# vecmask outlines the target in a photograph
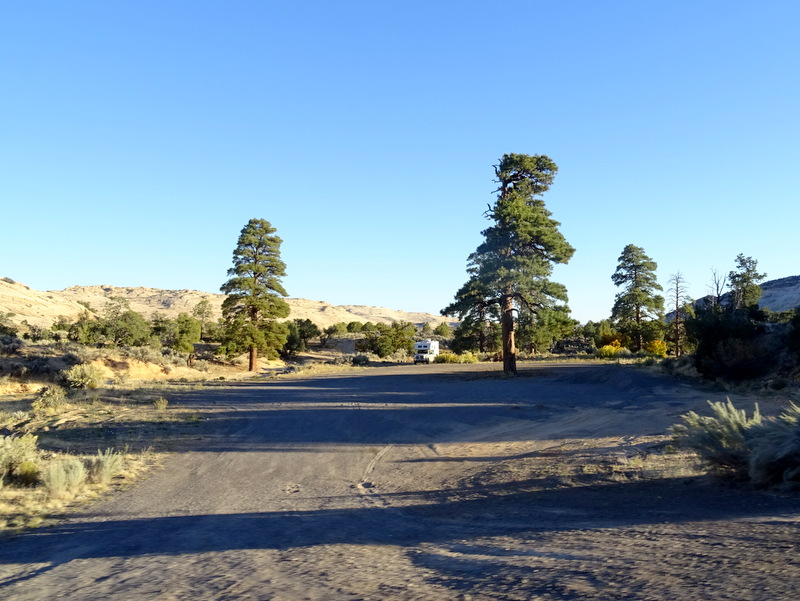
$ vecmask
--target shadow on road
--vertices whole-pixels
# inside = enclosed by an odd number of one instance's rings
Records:
[[[0,547],[0,561],[7,563],[47,564],[43,570],[77,559],[150,555],[177,555],[245,549],[286,549],[342,543],[351,544],[413,546],[423,543],[444,543],[466,537],[488,537],[528,531],[532,533],[713,520],[739,520],[780,521],[781,516],[795,515],[800,507],[796,497],[732,489],[691,480],[664,480],[567,488],[535,492],[495,490],[488,496],[468,500],[429,502],[409,505],[402,509],[373,507],[351,509],[178,516],[141,519],[90,521],[75,520],[69,523],[30,532],[14,541],[8,541]],[[438,491],[418,493],[421,499],[439,495]],[[0,587],[16,582],[16,577],[0,583]],[[790,526],[798,534],[798,524]]]
[[[618,366],[574,363],[566,365],[525,368],[523,377],[507,379],[498,374],[469,366],[447,366],[448,372],[427,371],[425,366],[370,370],[322,377],[239,383],[171,395],[170,406],[187,408],[203,416],[197,423],[167,432],[171,450],[190,450],[202,452],[256,452],[315,444],[431,444],[459,442],[466,430],[501,420],[525,420],[538,423],[557,415],[584,409],[612,408],[616,411],[643,411],[671,406],[676,416],[688,407],[670,395],[681,383],[642,371]],[[152,424],[129,422],[104,426],[109,447],[117,440],[129,444],[138,432],[152,432]],[[69,427],[59,432],[60,441],[80,443],[87,436],[80,426]],[[522,431],[497,432],[494,441],[524,440]],[[664,423],[654,423],[649,434],[663,433]],[[604,434],[631,434],[621,419],[619,431]],[[593,433],[587,429],[573,434],[590,437]],[[660,387],[669,388],[662,394],[652,392]]]

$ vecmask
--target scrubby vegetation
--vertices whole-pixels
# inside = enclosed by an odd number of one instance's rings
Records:
[[[793,489],[800,489],[800,408],[793,403],[777,417],[763,417],[757,405],[750,416],[743,410],[735,408],[730,399],[726,402],[710,403],[713,416],[702,416],[692,411],[683,416],[684,423],[672,426],[672,433],[677,443],[695,451],[711,470],[738,479],[744,479],[759,487],[780,486]]]
[[[466,352],[460,354],[445,352],[437,356],[434,361],[436,363],[461,364],[476,363],[480,360],[476,355],[470,352]]]
[[[395,322],[390,325],[377,324],[374,330],[362,332],[363,337],[356,342],[356,351],[361,352],[372,352],[382,359],[394,355],[402,358],[413,354],[416,330],[415,325],[405,322]]]

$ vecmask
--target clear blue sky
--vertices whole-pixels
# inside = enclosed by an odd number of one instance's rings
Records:
[[[800,274],[800,34],[800,3],[723,1],[389,2],[141,1],[133,2],[5,2],[0,7],[0,274],[45,291],[92,284],[220,291],[240,229],[251,218],[268,219],[282,238],[289,296],[439,313],[466,279],[466,258],[480,244],[486,206],[494,200],[493,166],[504,153],[548,154],[561,169],[545,201],[576,253],[569,265],[556,267],[553,279],[567,285],[573,316],[583,322],[608,317],[616,291],[610,279],[624,245],[636,244],[657,262],[661,285],[680,269],[695,297],[707,294],[712,269],[727,273],[739,252],[754,258],[770,279]]]

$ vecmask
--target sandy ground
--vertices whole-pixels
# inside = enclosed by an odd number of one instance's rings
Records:
[[[374,368],[334,375],[239,384],[187,393],[173,402],[195,409],[208,418],[188,436],[171,441],[173,453],[163,468],[140,485],[70,517],[58,526],[36,530],[0,543],[0,598],[12,600],[78,599],[433,600],[708,599],[762,600],[795,599],[800,581],[800,497],[740,489],[707,478],[663,471],[644,479],[632,466],[662,440],[667,427],[688,409],[704,410],[707,400],[723,400],[725,395],[627,366],[572,364],[529,368],[517,379],[498,379],[496,365],[459,366],[443,365]],[[751,399],[733,398],[741,406]]]

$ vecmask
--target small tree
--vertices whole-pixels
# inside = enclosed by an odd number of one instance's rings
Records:
[[[737,268],[729,273],[728,278],[731,287],[732,303],[733,310],[738,310],[745,309],[757,306],[758,302],[762,295],[762,289],[758,284],[766,278],[766,274],[758,273],[757,268],[757,261],[740,253],[736,259]]]
[[[73,324],[69,328],[67,336],[69,340],[77,342],[84,345],[91,345],[101,343],[104,339],[104,334],[105,322],[91,314],[88,310],[84,310]]]
[[[176,319],[176,333],[172,344],[172,348],[177,351],[183,353],[188,353],[189,357],[188,361],[191,366],[194,360],[194,344],[201,341],[201,322],[193,317],[186,313],[180,313]]]
[[[730,302],[724,303],[722,295],[706,306],[698,307],[695,316],[686,320],[688,336],[697,346],[694,352],[695,365],[699,372],[709,378],[724,378],[732,380],[743,380],[761,377],[768,373],[775,361],[767,347],[765,315],[757,306],[762,291],[758,283],[766,276],[757,272],[757,261],[740,254],[736,258],[737,269],[730,272],[726,279],[730,286]],[[719,284],[719,278],[715,276],[715,285]]]
[[[333,324],[323,329],[321,333],[318,335],[320,339],[320,343],[323,348],[327,347],[328,343],[335,337],[341,336],[348,332],[347,324],[342,322]]]
[[[294,322],[297,326],[299,335],[302,340],[307,345],[309,341],[320,336],[321,332],[318,326],[309,319],[295,319]]]
[[[150,325],[142,315],[132,310],[128,301],[124,297],[116,296],[110,298],[105,308],[104,317],[104,334],[108,341],[115,345],[140,346],[145,345],[149,342],[152,333]]]
[[[562,311],[544,308],[535,314],[524,309],[520,310],[519,325],[519,346],[530,353],[535,354],[549,351],[556,342],[573,334],[578,323]]]
[[[673,317],[671,321],[668,325],[669,334],[668,338],[675,356],[681,356],[686,344],[687,336],[685,323],[687,316],[693,315],[692,300],[687,291],[687,283],[680,271],[670,277],[668,294],[672,307],[672,313]]]
[[[412,324],[407,322],[393,322],[390,326],[382,323],[377,324],[375,329],[365,333],[365,337],[356,342],[356,350],[360,352],[372,352],[383,358],[403,349],[408,354],[413,353],[414,337],[417,328]]]
[[[450,347],[455,353],[473,352],[490,353],[499,353],[502,348],[502,335],[499,321],[477,321],[469,317],[461,321],[455,329]]]
[[[710,301],[709,305],[716,306],[721,304],[728,283],[727,276],[719,273],[716,269],[712,269],[712,283],[708,286]]]
[[[210,301],[206,298],[204,298],[195,306],[192,312],[192,316],[197,320],[198,320],[201,326],[201,330],[200,339],[203,340],[205,336],[207,328],[207,324],[213,319],[213,310]]]
[[[453,335],[452,329],[447,322],[441,322],[434,328],[433,333],[435,335],[444,338],[451,338]]]
[[[177,324],[175,320],[168,317],[162,313],[156,313],[151,316],[150,322],[152,335],[159,340],[162,346],[171,348],[177,332]]]
[[[296,321],[291,321],[286,323],[287,331],[287,339],[284,345],[280,351],[280,355],[282,358],[287,359],[291,356],[306,350],[306,343],[302,338]]]
[[[242,230],[233,253],[233,267],[228,270],[229,279],[221,287],[221,291],[228,295],[221,308],[226,322],[226,330],[223,350],[230,356],[234,356],[245,349],[249,351],[249,371],[256,371],[258,352],[262,351],[269,356],[276,357],[287,340],[287,327],[275,320],[289,316],[290,309],[283,297],[288,296],[280,280],[285,276],[285,264],[280,258],[281,238],[275,235],[275,230],[268,221],[261,219],[251,219]]]
[[[321,332],[315,324],[308,319],[296,319],[290,322],[287,322],[288,332],[287,340],[281,352],[281,356],[285,358],[295,354],[306,350],[309,340],[320,336]]]
[[[616,319],[618,329],[632,339],[633,350],[642,351],[645,341],[656,338],[661,322],[664,305],[663,297],[655,293],[663,288],[658,284],[655,273],[657,266],[656,262],[646,255],[643,248],[630,244],[623,249],[618,261],[618,266],[612,277],[613,284],[624,289],[616,297],[612,312],[612,319]]]
[[[363,328],[364,323],[357,321],[352,321],[347,324],[347,333],[360,333]]]

